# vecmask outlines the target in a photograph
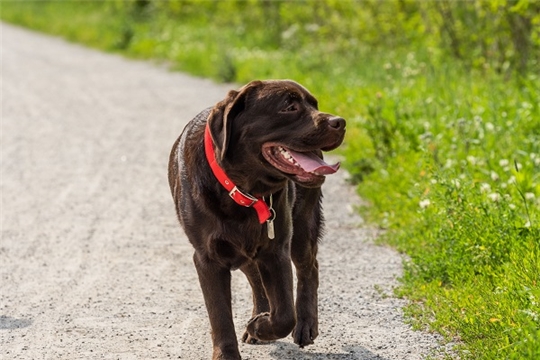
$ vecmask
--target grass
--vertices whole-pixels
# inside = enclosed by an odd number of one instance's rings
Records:
[[[408,254],[404,276],[398,294],[412,300],[407,311],[416,327],[437,330],[450,341],[457,341],[460,357],[466,359],[539,359],[540,352],[540,77],[532,71],[519,77],[502,76],[489,69],[468,69],[459,62],[447,57],[441,49],[417,42],[405,47],[372,47],[355,43],[354,39],[321,34],[311,23],[291,26],[277,33],[270,27],[256,25],[261,16],[253,13],[236,14],[237,23],[226,22],[217,12],[207,15],[212,3],[204,3],[204,9],[185,3],[157,3],[157,7],[170,6],[167,12],[134,7],[128,8],[121,2],[96,3],[92,2],[2,2],[1,16],[5,20],[54,34],[101,49],[135,57],[167,62],[174,68],[223,81],[246,82],[255,78],[293,78],[308,87],[319,99],[322,109],[342,115],[348,120],[348,134],[343,153],[359,192],[370,205],[360,210],[371,223],[388,230],[381,240]],[[355,19],[341,19],[344,26]],[[311,40],[317,33],[321,41]]]

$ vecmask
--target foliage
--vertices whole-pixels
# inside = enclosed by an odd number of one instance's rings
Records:
[[[450,1],[348,1],[330,0],[291,2],[254,0],[244,1],[115,1],[99,2],[3,2],[1,18],[67,37],[96,47],[133,56],[166,61],[176,68],[223,81],[245,82],[255,78],[293,78],[312,90],[324,107],[348,119],[348,139],[342,154],[362,196],[371,203],[363,212],[374,223],[388,230],[383,240],[409,255],[400,293],[415,302],[408,309],[419,327],[429,325],[449,338],[461,341],[461,357],[475,359],[538,359],[540,354],[540,230],[540,2],[530,0]]]

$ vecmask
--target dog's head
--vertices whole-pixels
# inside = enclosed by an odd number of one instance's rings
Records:
[[[334,150],[342,143],[345,132],[345,119],[319,111],[317,100],[304,87],[290,80],[272,80],[270,81],[253,81],[236,91],[230,91],[226,99],[216,104],[211,113],[208,122],[213,140],[216,145],[216,155],[231,177],[256,177],[258,181],[271,185],[282,182],[288,178],[305,187],[319,187],[324,181],[324,176],[336,172],[340,164],[329,165],[323,161],[322,151]]]

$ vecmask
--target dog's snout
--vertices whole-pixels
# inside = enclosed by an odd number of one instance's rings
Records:
[[[328,126],[333,130],[342,130],[344,129],[346,125],[346,122],[343,118],[339,117],[333,117],[328,120]]]

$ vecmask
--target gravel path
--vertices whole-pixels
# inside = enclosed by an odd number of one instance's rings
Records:
[[[158,66],[101,53],[1,23],[2,36],[1,105],[2,127],[1,135],[2,197],[0,259],[0,358],[10,359],[209,359],[211,352],[209,326],[192,260],[192,249],[177,223],[167,183],[166,170],[169,150],[185,123],[201,110],[223,98],[230,85],[221,85],[166,70]],[[352,210],[359,200],[344,179],[346,174],[342,171],[326,180],[325,203],[328,232],[320,250],[320,335],[315,345],[301,350],[289,338],[266,345],[240,345],[244,359],[420,359],[438,350],[437,336],[412,330],[403,321],[401,309],[403,301],[389,297],[401,270],[401,258],[393,250],[372,244],[373,233],[361,227],[362,221]],[[250,295],[247,282],[239,271],[233,274],[233,307],[239,336],[250,315]]]

